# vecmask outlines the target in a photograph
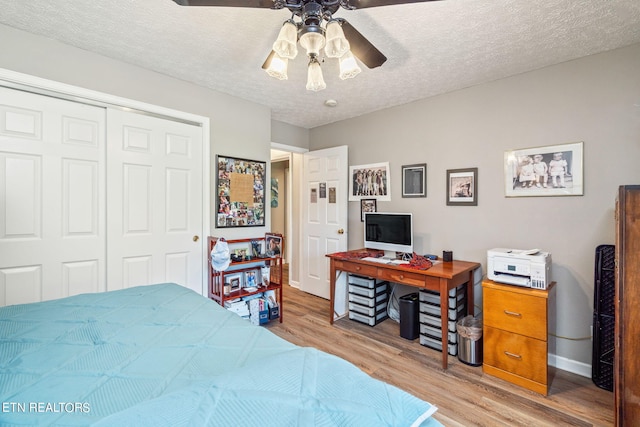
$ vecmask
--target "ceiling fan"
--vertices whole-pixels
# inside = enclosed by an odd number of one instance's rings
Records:
[[[381,66],[387,59],[375,46],[343,18],[334,18],[333,14],[341,8],[348,10],[432,1],[439,0],[172,0],[180,6],[204,6],[288,9],[292,14],[291,18],[284,22],[273,48],[262,67],[271,76],[280,79],[287,79],[288,60],[297,56],[297,41],[305,49],[309,58],[307,90],[317,91],[326,88],[320,67],[320,49],[324,48],[325,55],[330,58],[338,58],[340,65],[340,79],[353,78],[361,71],[354,56],[370,69]]]

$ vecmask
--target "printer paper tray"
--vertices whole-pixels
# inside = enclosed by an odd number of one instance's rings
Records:
[[[530,279],[526,277],[518,276],[507,274],[494,273],[494,280],[498,282],[509,284],[526,287],[530,287]]]

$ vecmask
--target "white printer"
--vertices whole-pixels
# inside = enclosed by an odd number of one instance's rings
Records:
[[[495,248],[487,251],[487,274],[489,279],[498,282],[514,285],[539,289],[546,289],[550,283],[551,255],[549,252],[543,252],[537,249],[527,250],[522,250],[503,248]]]

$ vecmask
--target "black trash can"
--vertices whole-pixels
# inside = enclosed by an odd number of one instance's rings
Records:
[[[419,300],[418,293],[411,293],[403,296],[399,298],[400,320],[400,336],[406,339],[413,340],[419,337]]]

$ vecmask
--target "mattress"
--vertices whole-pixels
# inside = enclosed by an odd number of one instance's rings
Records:
[[[440,425],[432,417],[435,407],[395,387],[370,377],[349,362],[312,348],[298,347],[222,308],[214,302],[176,284],[158,284],[96,294],[85,294],[51,301],[0,308],[0,425],[122,426],[337,425],[353,426],[392,425]]]

